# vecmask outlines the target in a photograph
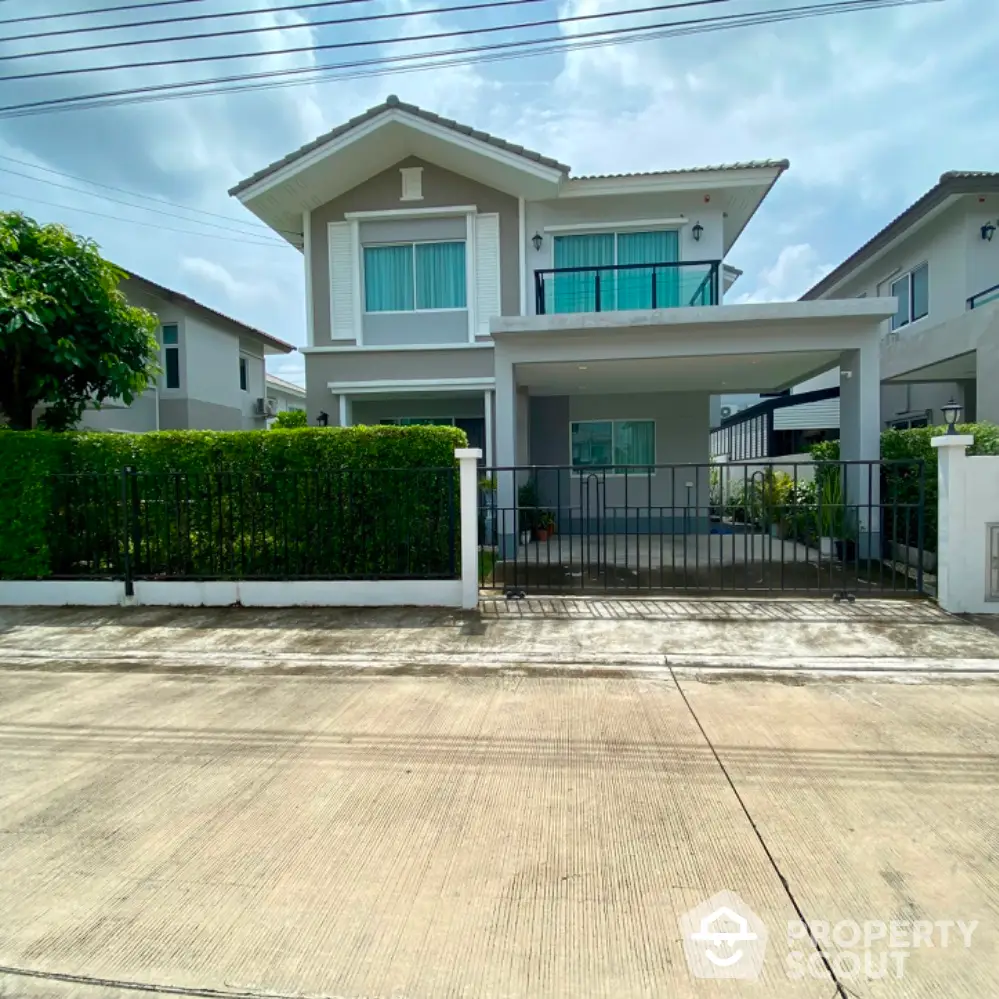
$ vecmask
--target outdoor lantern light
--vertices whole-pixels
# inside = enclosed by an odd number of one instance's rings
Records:
[[[992,241],[992,240],[997,228],[991,221],[984,224],[981,228],[981,238],[985,241]]]
[[[536,251],[540,252],[542,246],[543,238],[539,231],[534,234],[531,240]]]
[[[694,240],[699,242],[704,231],[703,227],[699,221],[692,227],[692,233]]]
[[[947,435],[955,435],[957,431],[955,426],[961,414],[961,406],[952,399],[942,407],[943,416],[947,426]]]
[[[321,411],[317,417],[317,424],[321,426],[328,426],[329,420],[329,415],[325,411]]]

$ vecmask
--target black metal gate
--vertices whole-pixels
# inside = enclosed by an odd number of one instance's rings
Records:
[[[927,508],[924,464],[920,460],[793,462],[784,464],[724,463],[611,467],[523,466],[483,469],[480,487],[480,583],[483,588],[518,593],[640,592],[775,593],[918,595],[925,591],[927,566],[934,565],[926,543],[935,551],[936,510]]]

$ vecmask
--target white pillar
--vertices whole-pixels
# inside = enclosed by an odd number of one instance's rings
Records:
[[[454,451],[459,464],[459,490],[460,512],[462,608],[474,609],[478,603],[479,568],[478,561],[478,462],[483,452],[476,448],[465,448]]]
[[[485,463],[487,468],[492,468],[494,464],[493,419],[493,398],[494,394],[492,390],[486,390],[484,393],[484,425],[485,447]]]
[[[974,540],[967,531],[967,448],[975,441],[972,435],[946,434],[932,438],[931,444],[938,452],[938,526],[937,549],[937,598],[940,606],[951,613],[971,610],[967,589],[969,584],[980,589],[980,575],[973,572],[969,564]]]
[[[880,350],[876,327],[861,348],[842,352],[840,366],[841,384],[840,407],[840,458],[844,461],[876,463],[880,458]],[[844,481],[847,515],[857,532],[858,553],[861,559],[879,558],[881,553],[880,522],[880,469],[875,464],[847,466]]]
[[[516,549],[517,522],[516,505],[516,473],[512,470],[516,463],[516,420],[517,400],[513,366],[501,346],[497,344],[494,357],[495,379],[495,429],[496,467],[501,470],[494,473],[497,480],[496,531],[500,557],[505,558]]]
[[[350,398],[344,394],[339,394],[339,421],[338,425],[342,427],[346,427],[351,425],[351,413]]]

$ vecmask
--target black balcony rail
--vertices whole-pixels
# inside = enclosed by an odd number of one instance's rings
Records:
[[[544,269],[535,270],[536,314],[579,313],[669,308],[720,304],[721,298],[720,282],[721,260],[694,261]]]
[[[355,469],[256,472],[142,473],[126,468],[117,473],[57,475],[51,478],[51,504],[46,536],[52,578],[123,578],[129,593],[132,580],[433,579],[458,578],[458,480],[455,468]]]
[[[977,308],[994,301],[999,300],[999,284],[996,284],[970,297],[967,301],[967,307],[969,310]]]
[[[480,498],[480,587],[510,593],[609,592],[800,593],[810,595],[920,596],[926,590],[924,572],[936,549],[936,509],[928,500],[924,462],[909,460],[793,462],[773,467],[747,462],[605,467],[511,466],[484,469],[491,487]]]

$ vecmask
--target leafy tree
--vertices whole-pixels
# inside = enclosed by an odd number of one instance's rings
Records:
[[[275,419],[274,428],[281,429],[290,429],[304,427],[308,426],[307,419],[307,413],[303,410],[289,410],[278,413]]]
[[[33,410],[42,403],[46,408],[39,422],[48,429],[61,430],[74,426],[88,403],[118,397],[128,404],[150,384],[157,372],[158,346],[154,335],[159,322],[151,312],[129,305],[118,286],[125,273],[101,256],[94,241],[77,237],[60,225],[42,225],[18,212],[0,212],[0,409],[13,429],[30,429]]]

